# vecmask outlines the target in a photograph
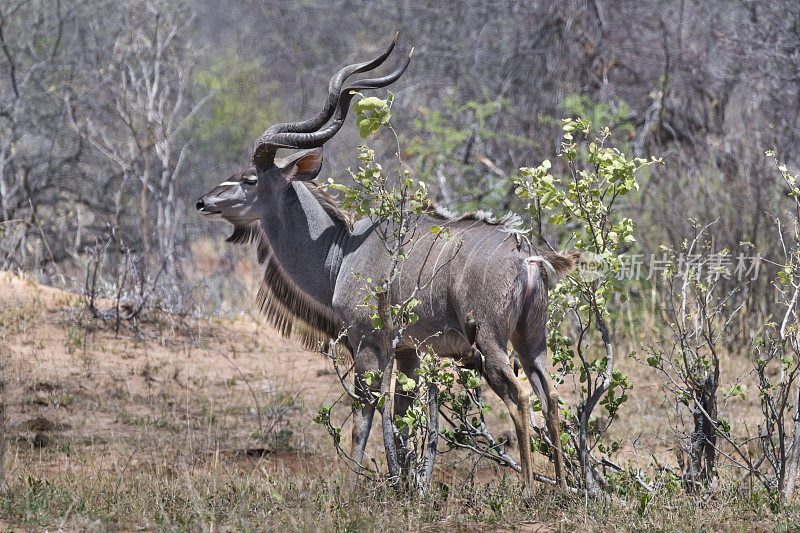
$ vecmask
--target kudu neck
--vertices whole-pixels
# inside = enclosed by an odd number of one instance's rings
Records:
[[[329,215],[314,195],[304,184],[295,182],[287,189],[278,205],[264,214],[262,218],[262,225],[275,258],[284,272],[301,290],[321,304],[328,306],[332,305],[335,281],[342,263],[342,250],[348,234],[346,224]]]

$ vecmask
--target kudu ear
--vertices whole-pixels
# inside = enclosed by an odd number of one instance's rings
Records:
[[[319,173],[321,169],[323,160],[322,151],[322,147],[309,150],[305,150],[292,155],[281,162],[280,166],[282,174],[287,182],[296,181],[308,181],[314,179]]]

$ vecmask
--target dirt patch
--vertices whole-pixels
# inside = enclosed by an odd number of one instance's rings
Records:
[[[77,296],[7,273],[0,273],[0,325],[5,333],[2,348],[11,372],[7,381],[8,402],[6,416],[12,439],[23,449],[43,449],[55,454],[78,447],[88,454],[102,453],[108,458],[120,460],[133,448],[146,446],[157,452],[159,444],[181,439],[189,443],[204,431],[205,441],[191,452],[212,451],[220,447],[230,449],[221,453],[239,461],[258,457],[270,462],[301,464],[308,448],[316,446],[318,428],[311,422],[316,408],[339,397],[336,378],[323,356],[307,352],[255,317],[243,316],[236,320],[198,319],[181,328],[166,322],[150,336],[133,335],[128,331],[116,332],[87,313]]]

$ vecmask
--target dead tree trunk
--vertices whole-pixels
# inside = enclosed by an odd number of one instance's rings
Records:
[[[687,457],[683,469],[683,482],[685,489],[689,492],[696,492],[709,485],[714,477],[715,469],[717,430],[717,404],[716,393],[718,385],[718,363],[717,371],[709,373],[694,391],[694,405],[692,409],[693,429],[689,436],[689,441],[686,453]]]

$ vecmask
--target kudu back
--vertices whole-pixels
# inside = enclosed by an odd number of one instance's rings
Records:
[[[197,210],[206,217],[227,221],[235,227],[228,242],[256,244],[264,275],[257,299],[260,308],[283,335],[297,334],[308,349],[318,349],[346,329],[344,340],[353,355],[356,376],[382,368],[379,332],[375,331],[364,301],[363,283],[355,274],[379,280],[388,271],[391,260],[386,253],[379,226],[385,222],[362,219],[356,221],[313,181],[322,166],[322,146],[342,127],[354,92],[385,87],[398,79],[409,65],[411,55],[391,74],[343,85],[349,76],[376,68],[391,54],[397,38],[374,60],[342,67],[330,80],[328,96],[321,112],[306,121],[272,125],[255,142],[251,166],[221,183],[197,202]],[[396,352],[397,370],[411,376],[419,363],[414,344],[424,338],[439,355],[467,359],[471,352],[464,326],[469,315],[480,325],[477,341],[484,356],[482,372],[488,384],[507,405],[517,433],[525,484],[529,486],[534,478],[530,457],[529,394],[511,369],[507,347],[510,341],[542,405],[549,434],[557,449],[555,456],[556,478],[563,480],[557,406],[546,362],[547,285],[574,267],[579,253],[557,253],[535,249],[516,229],[517,218],[507,217],[497,220],[480,213],[457,217],[435,208],[415,227],[416,240],[400,269],[393,294],[407,295],[423,282],[417,296],[421,302],[414,310],[420,319],[408,328]],[[354,427],[354,459],[361,464],[376,406],[366,405]],[[450,239],[438,239],[430,230],[433,225],[449,227]],[[412,398],[398,394],[395,412],[404,412]],[[283,158],[276,158],[276,150],[284,148],[301,150]]]

